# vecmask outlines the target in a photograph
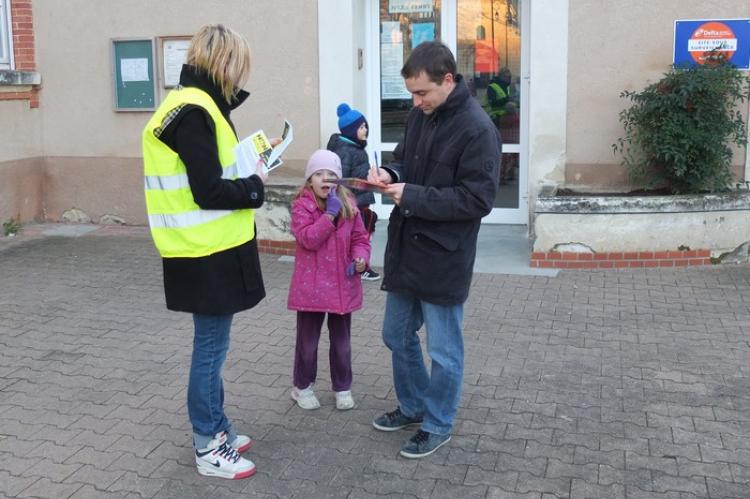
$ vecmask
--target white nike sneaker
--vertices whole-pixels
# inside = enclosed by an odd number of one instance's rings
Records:
[[[227,440],[227,432],[222,432],[215,435],[214,439],[210,441],[206,448],[195,450],[195,456],[198,473],[205,476],[211,476],[229,479],[243,479],[251,476],[256,473],[256,468],[253,462],[240,456],[239,452],[231,447]]]

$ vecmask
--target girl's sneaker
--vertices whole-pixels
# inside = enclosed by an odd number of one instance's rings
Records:
[[[227,440],[227,436],[226,432],[221,432],[214,437],[208,444],[206,448],[195,450],[195,457],[198,473],[205,476],[213,476],[228,479],[240,479],[249,477],[256,473],[256,468],[253,462],[240,456],[239,452],[231,447]]]
[[[294,387],[291,392],[291,398],[296,401],[299,407],[306,410],[311,410],[319,408],[320,404],[312,389],[312,385],[304,389],[301,389]]]
[[[355,404],[352,397],[351,391],[346,391],[336,392],[336,408],[339,410],[348,410],[354,408]]]

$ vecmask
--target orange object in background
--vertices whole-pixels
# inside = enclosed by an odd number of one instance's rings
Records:
[[[499,72],[500,64],[499,56],[495,48],[493,48],[491,44],[477,40],[475,43],[475,50],[474,73],[477,74],[481,73],[488,74],[496,74]]]
[[[688,41],[688,51],[695,62],[702,65],[706,63],[706,54],[714,50],[722,53],[727,61],[731,59],[737,48],[737,37],[730,27],[722,22],[714,21],[710,21],[699,26],[693,33]]]

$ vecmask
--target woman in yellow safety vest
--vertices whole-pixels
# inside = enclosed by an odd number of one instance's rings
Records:
[[[511,71],[507,68],[502,68],[498,76],[492,79],[487,88],[487,105],[486,109],[490,117],[497,126],[500,118],[508,113],[509,107],[515,102],[516,98],[511,79]]]
[[[229,335],[233,314],[254,307],[265,295],[255,234],[254,211],[263,204],[265,175],[260,167],[255,172],[241,171],[233,155],[238,138],[228,115],[250,95],[240,88],[246,83],[250,68],[250,48],[242,35],[221,25],[206,25],[192,38],[180,77],[180,85],[169,93],[142,131],[146,205],[152,237],[163,260],[163,272],[167,309],[193,313],[194,330],[193,349],[187,396],[187,408],[192,427],[196,464],[200,474],[234,479],[247,477],[255,473],[255,464],[240,455],[251,446],[251,438],[235,433],[223,410],[224,393],[221,372],[229,345]]]

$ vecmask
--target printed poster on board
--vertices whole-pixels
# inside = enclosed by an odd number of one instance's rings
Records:
[[[435,23],[414,23],[411,25],[412,33],[412,37],[411,41],[412,49],[422,43],[426,41],[433,41],[435,38]]]
[[[380,39],[381,59],[381,99],[408,99],[412,97],[406,88],[400,72],[404,62],[403,51],[404,51],[403,38],[403,34],[399,21],[389,21],[381,23],[381,35]]]
[[[403,43],[395,43],[391,44],[381,44],[381,99],[410,99],[411,95],[406,88],[400,72],[404,62],[403,53]]]

